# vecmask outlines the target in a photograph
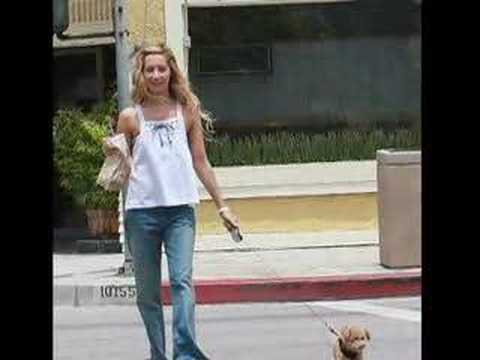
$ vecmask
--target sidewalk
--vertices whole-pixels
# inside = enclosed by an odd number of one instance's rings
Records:
[[[199,236],[195,247],[194,264],[194,281],[198,303],[325,300],[419,295],[421,290],[421,269],[387,269],[380,265],[377,231],[343,231],[338,232],[275,234],[246,234],[243,243],[236,244],[226,235]],[[134,278],[115,274],[117,269],[123,262],[123,254],[64,254],[54,254],[54,304],[76,306],[111,304],[135,304]],[[167,263],[164,255],[162,264],[164,302],[170,304]]]

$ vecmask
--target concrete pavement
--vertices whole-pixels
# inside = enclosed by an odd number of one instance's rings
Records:
[[[222,303],[231,302],[312,300],[414,295],[420,295],[421,279],[420,269],[387,269],[379,264],[378,235],[373,231],[283,234],[246,234],[243,242],[237,245],[225,235],[202,236],[197,241],[194,258],[194,281],[198,303]],[[116,275],[117,268],[122,264],[123,254],[54,254],[54,304],[79,306],[107,304],[135,304],[134,278]],[[167,261],[164,255],[162,263],[164,302],[170,304]]]

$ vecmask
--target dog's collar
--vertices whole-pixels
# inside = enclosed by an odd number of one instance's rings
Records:
[[[358,354],[357,353],[349,350],[345,348],[343,343],[340,339],[339,341],[340,349],[343,354],[343,355],[349,359],[355,359]]]

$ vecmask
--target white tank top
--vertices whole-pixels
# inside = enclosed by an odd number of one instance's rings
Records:
[[[129,179],[125,206],[126,210],[138,208],[148,208],[162,206],[191,205],[199,202],[199,196],[196,184],[196,175],[194,169],[181,106],[177,103],[175,117],[162,120],[145,120],[141,105],[136,106],[139,129],[132,152],[132,171]]]

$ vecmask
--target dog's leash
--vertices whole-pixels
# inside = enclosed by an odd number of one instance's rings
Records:
[[[321,322],[322,321],[330,332],[339,338],[343,340],[343,337],[338,330],[337,330],[324,320],[322,318]]]
[[[344,339],[341,333],[332,326],[325,320],[320,316],[313,311],[306,303],[303,303],[304,306],[316,317],[325,325],[328,330],[338,338],[344,341]]]

